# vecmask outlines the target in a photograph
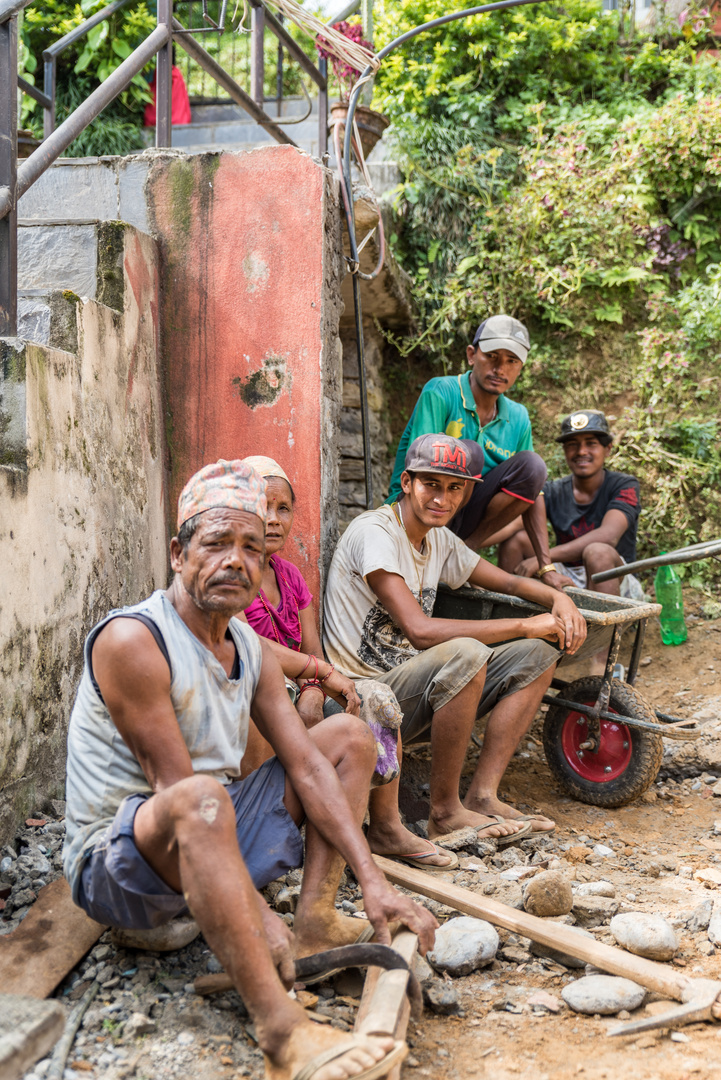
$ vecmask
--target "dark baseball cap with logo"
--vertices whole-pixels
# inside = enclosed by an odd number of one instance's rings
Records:
[[[405,461],[405,471],[413,472],[436,473],[455,476],[460,479],[474,483],[481,482],[481,473],[483,466],[483,451],[479,444],[471,440],[459,440],[444,434],[425,434],[415,439],[408,449]]]
[[[583,434],[591,434],[596,435],[601,443],[605,446],[611,445],[614,436],[610,431],[607,419],[603,413],[597,410],[579,410],[570,414],[563,419],[561,426],[561,434],[554,440],[562,444],[570,438]]]
[[[504,349],[514,354],[525,364],[530,346],[530,340],[527,328],[519,320],[503,314],[492,316],[479,325],[472,342],[474,347],[480,347],[481,351],[487,354],[500,349]]]

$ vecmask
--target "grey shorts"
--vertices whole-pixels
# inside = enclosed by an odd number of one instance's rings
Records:
[[[645,598],[643,587],[638,579],[633,574],[628,574],[620,579],[620,597],[643,601]],[[570,577],[576,587],[584,589],[588,588],[587,575],[585,566],[569,566],[560,562],[555,562],[554,565],[558,573]],[[625,560],[621,557],[624,564]]]
[[[137,794],[122,800],[111,825],[101,836],[86,861],[81,872],[79,903],[89,916],[104,925],[140,930],[157,927],[188,911],[185,899],[162,880],[139,852],[134,841],[134,817],[140,805],[152,796]],[[303,863],[303,841],[298,828],[284,805],[285,772],[277,758],[272,757],[244,780],[236,781],[224,788],[235,807],[237,839],[243,860],[256,888],[260,888]]]
[[[558,661],[559,653],[550,643],[540,640],[518,640],[491,648],[471,638],[457,638],[451,641],[429,648],[399,665],[391,671],[373,677],[393,689],[404,716],[401,728],[402,744],[407,745],[426,740],[434,713],[447,704],[462,690],[484,665],[488,665],[485,683],[478,711],[479,718],[491,711],[499,700],[526,687]]]

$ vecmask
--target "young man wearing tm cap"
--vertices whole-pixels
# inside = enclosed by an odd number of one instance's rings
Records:
[[[268,644],[236,617],[258,594],[265,559],[266,483],[248,464],[235,460],[208,465],[193,476],[179,497],[177,534],[170,543],[173,583],[135,606],[111,613],[92,630],[85,645],[85,665],[68,732],[67,815],[64,868],[75,902],[102,925],[149,931],[190,909],[206,941],[229,974],[251,1016],[264,1058],[266,1080],[348,1080],[380,1077],[404,1057],[405,1045],[392,1039],[349,1035],[311,1023],[299,1004],[286,995],[295,978],[294,958],[357,940],[359,924],[335,910],[336,891],[346,861],[361,882],[368,919],[381,942],[390,942],[389,920],[400,920],[420,934],[422,951],[432,946],[435,921],[430,913],[390,887],[374,863],[361,829],[376,755],[374,740],[361,720],[348,714],[324,720],[308,732],[288,698],[280,666]],[[292,934],[256,890],[304,862],[304,877]],[[242,781],[240,775],[251,713],[276,754]],[[305,822],[305,861],[300,827]]]
[[[552,588],[561,589],[570,582],[557,573],[548,555],[547,527],[543,504],[538,497],[547,475],[545,463],[533,450],[530,419],[524,406],[506,397],[520,375],[530,347],[528,331],[522,323],[508,315],[494,315],[479,326],[467,351],[468,371],[459,375],[433,378],[425,385],[399,443],[387,502],[391,503],[401,496],[401,479],[408,447],[420,434],[443,433],[452,437],[477,441],[484,451],[483,484],[476,484],[447,526],[473,550],[501,541],[505,531],[520,515],[539,563],[539,574]]]
[[[538,813],[528,819],[498,798],[498,785],[521,738],[530,726],[560,656],[550,641],[574,654],[586,638],[586,624],[570,598],[539,581],[511,576],[479,557],[446,527],[459,508],[467,486],[479,484],[470,459],[478,444],[429,433],[410,445],[401,477],[401,499],[356,517],[342,537],[332,559],[324,601],[324,645],[330,661],[352,678],[371,678],[391,686],[403,714],[401,741],[407,745],[430,738],[432,753],[428,837],[442,844],[444,835],[469,825],[483,836],[507,839],[531,831],[552,831],[555,823]],[[398,808],[398,780],[371,792],[369,842],[372,851],[439,872],[454,866],[455,857],[411,833],[401,825]],[[433,618],[432,611],[440,580],[455,588],[467,583],[530,599],[551,610],[535,617],[483,621]],[[483,746],[466,798],[459,800],[459,784],[466,751],[476,718],[489,713]]]
[[[636,560],[636,536],[640,510],[639,481],[631,475],[605,469],[605,463],[611,451],[613,437],[604,414],[596,410],[579,410],[564,418],[557,440],[562,446],[570,473],[562,478],[547,482],[543,489],[547,517],[556,534],[556,545],[550,550],[550,557],[561,574],[567,575],[577,587],[640,599],[644,595],[640,583],[631,575],[594,585],[591,581],[592,575]],[[538,562],[527,534],[522,530],[501,544],[498,564],[510,573],[533,577],[538,571]]]

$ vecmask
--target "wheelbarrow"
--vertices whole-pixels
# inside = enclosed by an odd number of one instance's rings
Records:
[[[569,587],[563,591],[572,599],[588,623],[589,633],[581,655],[588,656],[608,646],[608,657],[603,675],[579,678],[569,682],[562,677],[565,664],[577,657],[563,657],[550,686],[559,693],[544,695],[543,700],[549,707],[544,721],[543,740],[547,763],[561,790],[579,801],[609,808],[624,806],[642,794],[655,780],[662,762],[663,738],[678,740],[696,739],[704,732],[701,723],[657,711],[634,685],[636,679],[648,619],[661,613],[660,605]],[[528,617],[545,611],[539,605],[521,598],[467,586],[454,590],[442,585],[438,589],[433,615],[442,618],[477,620]],[[624,634],[634,631],[631,655],[625,680],[612,677]]]

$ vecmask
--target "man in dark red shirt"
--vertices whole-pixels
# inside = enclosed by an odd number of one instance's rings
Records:
[[[557,441],[562,444],[570,474],[545,484],[543,491],[547,518],[556,533],[556,545],[551,549],[550,556],[559,572],[570,577],[577,586],[611,594],[630,596],[637,595],[641,587],[632,575],[589,586],[592,574],[636,560],[636,537],[640,504],[638,479],[630,475],[607,470],[604,465],[610,453],[613,440],[605,414],[595,410],[579,410],[564,418]],[[501,545],[498,564],[505,570],[523,576],[533,576],[539,569],[526,533],[521,529]]]

